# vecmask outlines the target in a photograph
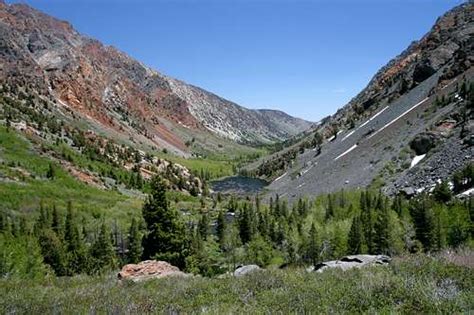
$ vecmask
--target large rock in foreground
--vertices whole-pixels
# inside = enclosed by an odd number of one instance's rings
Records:
[[[344,271],[350,269],[354,268],[358,268],[369,265],[387,265],[391,261],[390,257],[383,255],[355,255],[351,256],[345,256],[339,260],[331,261],[324,262],[319,264],[314,267],[314,271],[318,272],[322,272],[328,269],[337,268],[344,270]]]
[[[130,280],[136,282],[146,280],[166,277],[173,276],[189,276],[189,275],[179,270],[179,268],[172,265],[166,262],[162,261],[151,260],[147,260],[141,262],[137,264],[129,264],[125,265],[119,273],[117,277],[121,280]]]

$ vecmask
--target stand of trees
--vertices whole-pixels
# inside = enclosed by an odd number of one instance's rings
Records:
[[[101,273],[116,269],[122,264],[133,263],[146,259],[158,259],[167,261],[189,272],[210,276],[234,269],[239,264],[255,263],[262,266],[273,265],[302,265],[315,264],[323,260],[336,259],[347,254],[383,254],[394,255],[406,252],[432,252],[448,247],[453,248],[472,243],[473,235],[474,206],[472,199],[459,200],[452,198],[444,183],[438,185],[432,195],[424,194],[410,200],[400,196],[391,199],[380,193],[368,191],[350,192],[343,191],[319,197],[314,200],[300,199],[291,206],[277,196],[270,199],[268,205],[263,205],[258,196],[254,199],[218,198],[209,209],[205,202],[201,205],[201,213],[186,222],[177,210],[171,207],[167,199],[165,182],[156,176],[150,183],[151,191],[143,206],[142,217],[132,218],[127,233],[123,233],[115,225],[111,227],[103,222],[84,222],[79,219],[71,202],[61,211],[55,207],[47,208],[41,205],[34,223],[11,218],[0,214],[0,272],[1,276],[18,275],[29,277],[37,277],[51,271],[58,276]]]

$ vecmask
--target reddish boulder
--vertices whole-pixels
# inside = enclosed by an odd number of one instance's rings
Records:
[[[189,275],[181,271],[176,267],[166,262],[162,261],[151,260],[147,260],[141,262],[137,264],[129,264],[125,265],[119,273],[117,277],[121,280],[129,280],[137,282],[150,279],[161,278],[171,276],[187,276]]]

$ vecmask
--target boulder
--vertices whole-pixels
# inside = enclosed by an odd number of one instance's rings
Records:
[[[238,267],[234,272],[234,276],[236,277],[240,277],[256,271],[263,270],[257,265],[246,265],[244,266]]]
[[[352,256],[345,256],[339,260],[331,261],[324,262],[314,266],[314,271],[318,272],[322,272],[328,269],[338,268],[344,270],[348,270],[354,268],[359,268],[364,266],[373,265],[387,265],[391,261],[390,257],[383,255],[354,255]]]
[[[137,264],[129,264],[125,265],[119,273],[117,277],[121,280],[130,280],[134,282],[139,282],[145,280],[167,277],[172,276],[189,276],[189,275],[179,270],[179,268],[172,265],[166,262],[162,261],[151,260],[147,260],[141,262]]]
[[[416,153],[417,155],[421,155],[425,154],[433,148],[439,143],[440,139],[440,135],[432,132],[425,132],[420,134],[419,134],[411,141],[410,146]]]

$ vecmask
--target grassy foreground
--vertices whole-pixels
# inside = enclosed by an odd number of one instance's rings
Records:
[[[170,278],[138,283],[118,282],[114,275],[96,277],[50,278],[37,283],[26,280],[0,280],[0,313],[112,313],[116,314],[127,313],[251,313],[386,313],[468,313],[474,311],[474,271],[468,263],[454,263],[441,259],[419,255],[395,259],[389,267],[379,266],[344,272],[333,270],[322,273],[307,273],[302,269],[265,271],[238,278],[211,279],[199,277],[187,278]]]

